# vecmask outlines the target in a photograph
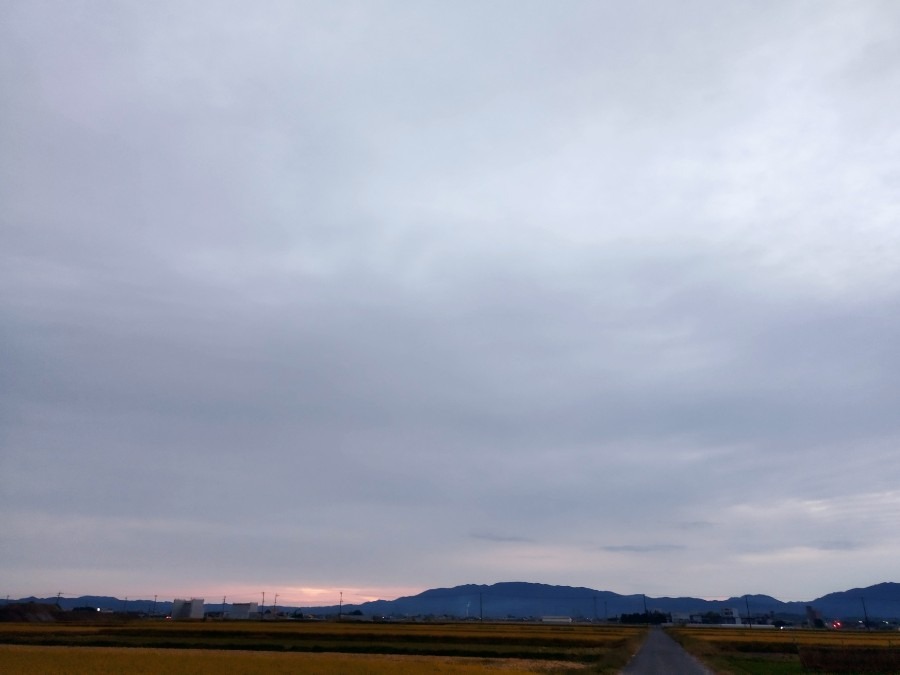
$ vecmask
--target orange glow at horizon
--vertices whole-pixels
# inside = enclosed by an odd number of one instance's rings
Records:
[[[263,603],[263,593],[267,607],[275,604],[277,594],[277,604],[304,607],[329,606],[341,604],[353,605],[376,600],[391,600],[404,596],[416,595],[426,589],[415,587],[312,587],[298,586],[278,587],[272,586],[266,591],[237,587],[213,589],[204,593],[199,589],[187,594],[174,594],[173,597],[203,597],[207,604],[219,603],[224,595],[227,604],[234,602],[256,602]]]

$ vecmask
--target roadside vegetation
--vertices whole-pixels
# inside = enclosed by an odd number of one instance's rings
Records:
[[[678,627],[668,629],[669,634],[686,649],[718,673],[725,675],[797,675],[809,673],[876,673],[885,675],[900,673],[900,634],[893,632],[877,632],[800,629],[790,630],[764,630],[720,628]]]

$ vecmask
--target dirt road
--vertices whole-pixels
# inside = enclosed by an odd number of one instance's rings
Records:
[[[660,628],[652,628],[649,633],[647,638],[637,653],[621,672],[622,675],[713,675],[712,671],[703,666]]]

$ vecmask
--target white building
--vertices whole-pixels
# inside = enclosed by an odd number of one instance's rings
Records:
[[[721,611],[721,615],[723,618],[723,624],[729,624],[742,625],[743,621],[737,608],[725,608]]]
[[[259,615],[258,602],[249,602],[247,603],[233,603],[225,614],[226,618],[237,620],[245,620],[253,618],[258,618]]]
[[[171,614],[172,619],[203,619],[205,610],[204,599],[200,598],[193,598],[189,599],[174,599]]]

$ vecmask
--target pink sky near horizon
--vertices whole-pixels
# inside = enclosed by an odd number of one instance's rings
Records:
[[[256,602],[269,608],[276,603],[280,606],[305,607],[335,606],[342,602],[346,605],[356,605],[375,600],[393,600],[400,597],[417,595],[428,589],[420,587],[379,586],[375,587],[356,587],[268,586],[260,585],[252,588],[247,586],[226,585],[214,587],[187,586],[168,588],[155,592],[114,589],[90,589],[83,591],[59,591],[60,597],[69,599],[87,596],[110,596],[126,602],[146,602],[150,601],[169,602],[177,598],[202,598],[206,604],[220,604],[224,597],[227,604],[238,602]],[[56,596],[57,592],[46,590],[9,593],[9,600],[23,598],[51,598]]]
[[[203,597],[206,603],[219,603],[224,595],[226,603],[237,602],[256,602],[263,603],[263,592],[266,606],[270,606],[276,602],[277,594],[277,605],[308,607],[337,605],[342,602],[346,605],[353,605],[376,600],[392,600],[400,597],[416,595],[427,589],[417,587],[369,587],[365,588],[343,587],[286,587],[263,590],[245,588],[196,590],[186,593],[174,593],[171,597]],[[169,600],[168,596],[158,596],[162,599]]]

